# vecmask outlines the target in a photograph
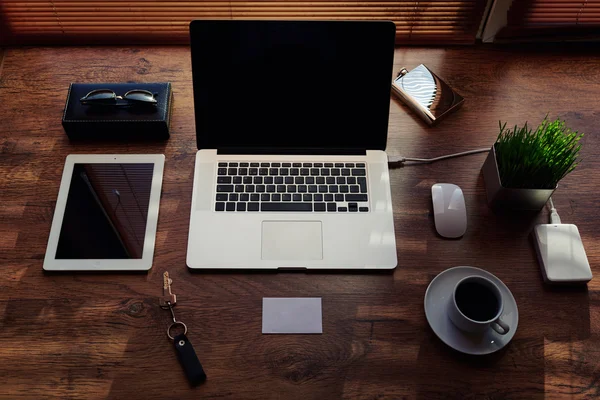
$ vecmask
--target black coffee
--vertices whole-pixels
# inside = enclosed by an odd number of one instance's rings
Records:
[[[457,307],[464,315],[473,320],[480,321],[487,321],[495,317],[499,310],[499,300],[491,289],[485,285],[478,282],[467,281],[460,284],[457,289],[455,296]]]

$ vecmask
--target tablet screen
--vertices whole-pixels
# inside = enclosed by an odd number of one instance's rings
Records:
[[[154,167],[154,163],[75,163],[73,169],[55,259],[141,259],[143,252]]]

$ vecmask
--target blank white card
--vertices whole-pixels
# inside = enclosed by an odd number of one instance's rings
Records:
[[[322,333],[322,309],[321,298],[263,298],[263,307],[262,334],[297,334]]]

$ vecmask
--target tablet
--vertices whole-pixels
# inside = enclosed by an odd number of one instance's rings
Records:
[[[165,155],[69,155],[66,159],[43,266],[44,270],[53,271],[133,271],[148,270],[152,267]]]

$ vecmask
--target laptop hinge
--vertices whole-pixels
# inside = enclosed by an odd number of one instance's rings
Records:
[[[259,148],[251,147],[225,147],[217,149],[217,154],[254,154],[277,155],[366,155],[366,148],[287,148],[277,147],[267,148],[263,147]]]

